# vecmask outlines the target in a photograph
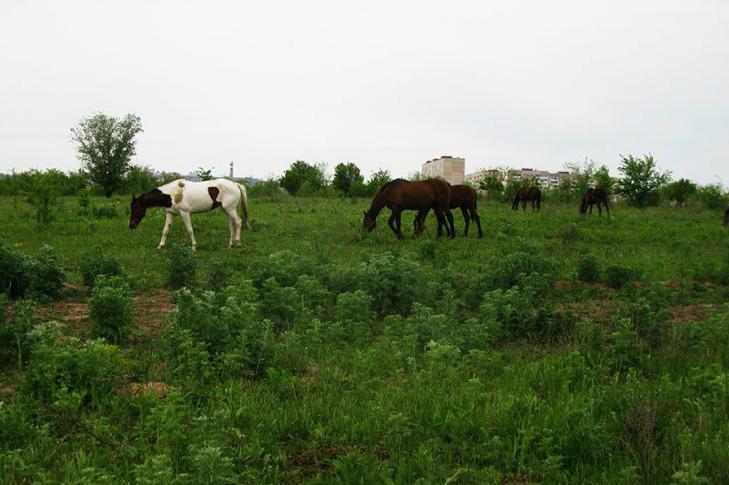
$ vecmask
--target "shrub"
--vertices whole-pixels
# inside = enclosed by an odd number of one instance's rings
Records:
[[[722,209],[726,206],[727,201],[722,188],[720,185],[707,185],[699,188],[691,198],[693,200],[697,201],[705,208],[713,210]]]
[[[207,274],[207,288],[213,291],[220,291],[227,285],[230,275],[229,263],[227,261],[215,260],[209,264]]]
[[[598,281],[600,277],[599,264],[597,256],[592,253],[583,254],[578,260],[577,267],[577,275],[579,280],[581,281],[590,283]]]
[[[366,262],[360,265],[357,286],[373,297],[375,308],[379,314],[397,313],[404,314],[408,313],[414,303],[429,301],[433,296],[433,289],[429,283],[429,279],[419,263],[409,258],[388,253],[370,255]]]
[[[490,259],[488,270],[484,276],[485,290],[501,289],[505,290],[523,284],[524,279],[536,274],[542,275],[546,278],[547,286],[551,286],[556,278],[555,272],[556,266],[554,260],[540,255],[528,250],[526,251],[519,251],[503,256],[494,257]]]
[[[255,198],[264,197],[279,197],[285,194],[277,180],[273,179],[263,180],[252,185],[247,185],[247,194],[251,197]]]
[[[79,406],[89,406],[95,409],[107,403],[123,378],[125,365],[117,347],[100,340],[81,341],[74,337],[61,338],[61,327],[56,321],[36,326],[30,334],[31,352],[27,370],[24,376],[24,386],[29,395],[49,404],[74,392]]]
[[[336,314],[337,320],[343,324],[347,334],[355,337],[369,335],[372,333],[372,324],[374,320],[373,301],[372,297],[362,290],[342,293],[337,296],[336,305]]]
[[[193,285],[196,277],[197,263],[195,252],[191,247],[179,244],[173,244],[168,253],[168,270],[167,283],[168,287],[175,289]]]
[[[619,265],[609,265],[605,271],[605,280],[608,285],[609,286],[616,289],[620,289],[628,283],[636,279],[637,279],[637,274],[633,269]]]
[[[132,313],[132,299],[128,285],[118,277],[98,276],[96,285],[93,290],[93,295],[89,307],[89,315],[92,325],[91,329],[94,336],[104,338],[113,343],[125,343],[133,328]]]
[[[107,218],[115,218],[118,216],[118,212],[116,206],[110,205],[105,205],[101,206],[93,206],[91,209],[91,213],[95,219]]]
[[[34,315],[36,308],[35,303],[31,300],[21,300],[15,303],[12,318],[5,315],[7,302],[5,295],[0,295],[0,364],[3,364],[14,361],[17,369],[22,369],[23,363],[27,358],[29,350],[29,334],[36,322]]]
[[[299,276],[304,274],[315,275],[315,266],[313,261],[307,257],[289,250],[282,250],[270,254],[267,260],[259,263],[255,268],[254,273],[254,280],[258,286],[270,278],[275,278],[278,283],[284,286],[289,287],[294,286]]]
[[[80,268],[84,284],[88,286],[93,286],[97,277],[101,275],[108,276],[117,276],[121,274],[121,270],[119,260],[112,256],[106,255],[100,252],[96,252],[83,256]]]
[[[42,247],[38,258],[30,256],[10,248],[0,241],[0,284],[4,291],[7,291],[11,298],[21,298],[25,297],[40,298],[56,298],[64,284],[65,276],[52,249],[46,245]]]

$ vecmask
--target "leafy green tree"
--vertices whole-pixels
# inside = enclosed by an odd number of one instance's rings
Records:
[[[604,190],[606,193],[610,194],[613,189],[614,182],[612,178],[609,173],[609,169],[605,165],[601,165],[595,172],[593,176],[594,183],[594,187]]]
[[[159,181],[152,170],[148,167],[140,165],[130,165],[129,169],[125,175],[122,190],[128,194],[138,194],[147,192],[153,189],[159,185]]]
[[[333,187],[347,195],[351,195],[352,189],[359,186],[365,182],[359,168],[354,163],[350,162],[348,163],[340,163],[335,167],[334,176],[332,182]]]
[[[504,186],[503,182],[506,172],[498,169],[490,170],[485,171],[479,176],[476,184],[478,189],[486,192],[488,198],[490,199],[503,193],[504,191]]]
[[[297,194],[304,185],[306,193],[319,192],[327,186],[327,180],[324,171],[324,166],[321,164],[310,164],[302,160],[298,160],[291,164],[278,183],[291,194]]]
[[[667,199],[671,201],[675,201],[677,206],[683,207],[685,202],[697,191],[697,184],[685,178],[681,178],[681,179],[667,184],[664,189],[664,194]]]
[[[215,177],[212,174],[212,169],[205,169],[202,167],[198,167],[198,168],[193,174],[198,177],[204,181],[211,180]]]
[[[692,198],[698,200],[702,206],[708,209],[723,209],[727,202],[722,186],[715,184],[699,187]]]
[[[627,199],[629,203],[639,208],[643,208],[652,205],[657,205],[660,199],[659,194],[659,188],[670,180],[670,172],[660,172],[652,155],[648,154],[641,158],[634,157],[633,155],[623,156],[621,162],[619,169],[623,176],[618,185],[618,192]]]
[[[23,177],[19,191],[24,197],[26,201],[34,208],[37,222],[44,224],[50,222],[59,206],[59,199],[64,183],[68,180],[64,173],[54,169],[43,172],[32,170],[25,173],[25,177]]]
[[[83,119],[76,128],[71,129],[72,139],[76,144],[79,158],[83,164],[83,168],[91,181],[103,187],[104,194],[109,197],[122,186],[124,174],[128,171],[131,158],[136,154],[136,137],[142,130],[141,120],[137,115],[128,114],[122,119],[98,113],[90,117]]]
[[[367,183],[367,191],[369,195],[373,195],[377,193],[380,189],[383,186],[392,180],[392,177],[388,170],[379,169],[372,173]]]

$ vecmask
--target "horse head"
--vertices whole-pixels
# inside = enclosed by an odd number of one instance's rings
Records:
[[[133,194],[130,206],[130,210],[129,229],[135,229],[139,224],[146,214],[146,209],[142,203],[141,198],[136,198]]]
[[[364,212],[364,217],[362,225],[362,228],[364,232],[370,232],[375,228],[376,224],[376,220],[369,212],[365,211]]]

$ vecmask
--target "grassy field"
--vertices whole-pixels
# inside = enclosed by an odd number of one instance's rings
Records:
[[[54,221],[45,228],[34,222],[32,209],[16,199],[0,198],[0,237],[11,250],[37,256],[50,244],[68,280],[58,300],[4,303],[3,325],[26,330],[0,333],[7,336],[5,358],[0,374],[0,482],[288,483],[723,483],[729,475],[729,237],[718,212],[663,207],[641,211],[617,206],[612,219],[580,218],[575,207],[545,203],[540,212],[512,212],[508,204],[482,204],[480,210],[485,238],[435,239],[432,215],[421,239],[395,240],[382,215],[374,232],[365,237],[359,228],[366,200],[281,198],[251,200],[253,232],[243,234],[244,248],[229,251],[227,219],[220,212],[192,216],[199,248],[193,256],[174,244],[189,245],[181,220],[176,221],[165,250],[157,250],[164,214],[152,210],[135,232],[127,228],[127,199],[93,200],[103,218],[79,207],[76,198],[64,199]],[[130,292],[105,293],[129,301],[134,324],[130,335],[113,344],[97,339],[100,317],[88,316],[103,293],[83,285],[82,267],[100,254],[117,259]],[[412,214],[402,224],[412,228]],[[117,309],[108,303],[101,313]]]

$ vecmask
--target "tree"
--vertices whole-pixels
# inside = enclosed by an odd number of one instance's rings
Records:
[[[664,191],[665,196],[671,201],[675,201],[678,207],[683,207],[685,201],[697,191],[697,184],[687,179],[683,178],[666,185]]]
[[[477,178],[477,188],[482,191],[486,192],[488,198],[490,199],[504,192],[504,185],[503,180],[507,178],[508,169],[500,169],[491,169],[482,171]]]
[[[367,191],[369,195],[373,195],[377,193],[380,189],[383,186],[392,180],[391,174],[387,170],[379,169],[372,173],[367,183]]]
[[[352,189],[359,186],[364,183],[364,178],[361,173],[359,168],[353,163],[349,162],[350,163],[340,163],[335,167],[334,176],[332,182],[333,187],[347,195],[351,195]]]
[[[659,188],[670,180],[670,172],[660,172],[657,168],[655,161],[652,155],[648,154],[642,158],[637,158],[632,155],[626,157],[621,155],[622,160],[619,169],[623,176],[618,185],[618,192],[628,200],[628,202],[637,207],[642,208],[652,205],[657,205],[660,199],[659,194]]]
[[[55,169],[50,169],[44,172],[33,170],[26,172],[27,176],[23,180],[20,191],[25,197],[26,202],[30,204],[35,210],[35,214],[37,222],[43,224],[47,224],[53,219],[55,211],[58,209],[59,205],[58,199],[61,193],[61,190],[67,178],[63,173]]]
[[[102,186],[105,195],[109,197],[122,186],[124,174],[128,171],[130,159],[136,154],[136,142],[135,138],[142,130],[141,120],[137,115],[129,114],[121,119],[98,113],[90,117],[83,119],[76,128],[71,128],[72,140],[76,142],[79,158],[83,164],[83,168],[91,181]]]
[[[140,165],[130,165],[130,166],[124,178],[124,183],[122,188],[123,193],[132,194],[140,194],[150,191],[159,185],[161,185],[154,172],[149,167]]]
[[[198,167],[198,168],[193,174],[198,177],[202,180],[204,181],[211,180],[214,178],[212,174],[212,169],[205,169],[202,167]]]
[[[609,195],[612,191],[614,183],[612,178],[609,173],[609,169],[604,165],[596,170],[593,176],[594,183],[594,187],[604,190]]]
[[[321,164],[310,164],[302,160],[298,160],[291,164],[279,181],[280,185],[291,194],[296,194],[304,186],[306,192],[318,192],[325,188],[327,184],[327,180],[324,171],[324,166]]]

